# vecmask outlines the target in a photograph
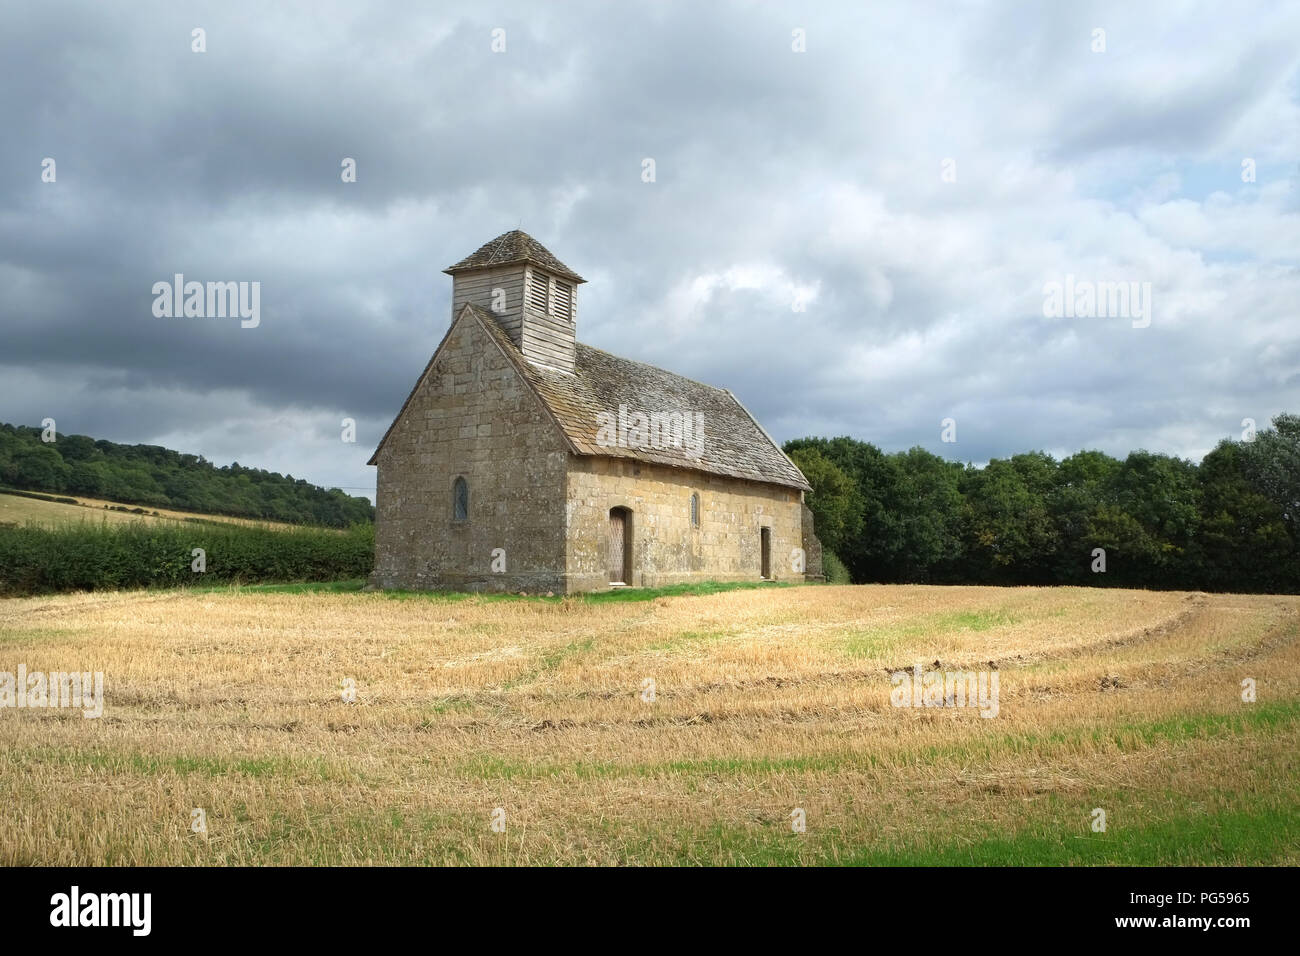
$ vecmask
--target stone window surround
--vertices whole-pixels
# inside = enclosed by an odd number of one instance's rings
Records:
[[[467,479],[462,475],[458,474],[452,481],[451,521],[452,527],[465,527],[469,521],[469,492]],[[461,500],[461,488],[464,488],[463,500],[464,504],[464,516],[459,515]]]

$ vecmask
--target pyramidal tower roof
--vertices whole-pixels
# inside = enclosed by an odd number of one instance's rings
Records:
[[[547,271],[569,279],[576,283],[584,283],[584,279],[563,263],[548,250],[525,232],[517,229],[505,233],[486,243],[469,256],[444,270],[446,274],[452,275],[469,270],[523,263],[532,263]]]

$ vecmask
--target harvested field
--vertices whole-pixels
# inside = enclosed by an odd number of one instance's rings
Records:
[[[807,586],[623,602],[352,593],[313,587],[85,594],[0,601],[0,671],[104,671],[106,705],[98,720],[72,710],[0,709],[0,862],[8,864],[329,864],[1298,863],[1300,854],[1300,598],[1064,588]],[[998,716],[984,719],[977,708],[891,707],[890,671],[937,668],[998,674]],[[195,808],[203,809],[207,835],[190,831]],[[1241,700],[1246,678],[1256,681],[1257,701]],[[1105,833],[1091,828],[1098,807],[1107,813]],[[504,809],[505,832],[491,829],[495,808]],[[796,807],[805,813],[806,833],[791,826]]]

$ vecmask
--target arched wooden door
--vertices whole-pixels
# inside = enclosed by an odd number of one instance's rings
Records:
[[[609,579],[611,584],[626,584],[631,582],[630,558],[631,554],[631,529],[630,510],[621,507],[612,509],[609,514],[608,547],[608,557]]]

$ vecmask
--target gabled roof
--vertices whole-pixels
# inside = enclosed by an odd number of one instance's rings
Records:
[[[709,386],[646,364],[625,359],[577,342],[575,370],[572,374],[529,364],[490,312],[472,304],[464,306],[457,321],[473,316],[517,369],[553,419],[573,454],[623,458],[811,491],[807,479],[730,391]],[[702,423],[703,441],[697,450],[686,441],[679,447],[625,447],[600,440],[601,412],[618,417],[620,405],[625,407],[628,415],[678,412]],[[436,359],[437,352],[415,386],[422,382]],[[388,432],[369,463],[375,464]]]
[[[442,271],[451,275],[468,270],[524,263],[532,263],[554,274],[565,277],[579,284],[586,281],[562,262],[532,237],[520,230],[512,230],[501,235],[485,244],[472,254]]]

